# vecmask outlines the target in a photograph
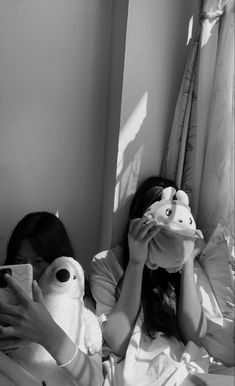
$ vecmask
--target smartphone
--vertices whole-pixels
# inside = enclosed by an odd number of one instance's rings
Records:
[[[5,274],[7,273],[16,279],[21,286],[25,293],[32,299],[32,288],[33,274],[32,265],[28,264],[20,264],[18,265],[12,265],[0,266],[0,302],[3,303],[13,305],[17,305],[19,301],[17,297],[14,293],[9,287],[4,277]],[[12,349],[15,349],[26,345],[29,343],[20,339],[12,337],[10,338],[0,337],[0,350],[7,352]],[[7,325],[1,322],[0,323],[3,327]]]
[[[32,297],[32,289],[33,273],[31,264],[17,264],[19,265],[14,265],[0,266],[0,302],[9,304],[14,305],[18,304],[18,298],[14,293],[9,287],[4,277],[5,274],[7,273],[18,281],[22,288],[31,299]]]

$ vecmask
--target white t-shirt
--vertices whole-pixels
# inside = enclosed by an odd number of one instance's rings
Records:
[[[122,267],[123,265],[123,252],[121,246],[117,246],[109,250],[98,253],[93,259],[91,263],[90,270],[88,275],[90,287],[94,298],[96,302],[96,312],[97,316],[106,315],[106,316],[111,312],[115,305],[116,301],[115,294],[118,283],[124,272]]]
[[[159,333],[156,339],[152,340],[144,335],[141,328],[142,320],[142,312],[138,318],[131,338],[128,346],[125,358],[119,358],[112,353],[108,346],[104,342],[103,351],[103,355],[106,359],[104,363],[105,382],[104,386],[140,386],[144,385],[149,386],[155,385],[157,378],[159,386],[163,386],[166,379],[170,377],[174,383],[176,379],[185,379],[191,371],[202,372],[207,372],[209,364],[209,357],[204,348],[198,348],[192,341],[186,349],[184,344],[173,337],[171,338]],[[96,313],[103,322],[114,307],[116,302],[116,298],[115,294],[118,283],[123,274],[123,253],[121,248],[118,246],[110,250],[101,252],[93,258],[89,274],[90,287],[96,302]],[[187,363],[184,361],[187,356]]]
[[[203,309],[208,321],[208,330],[204,340],[205,347],[217,360],[221,360],[229,366],[233,366],[234,356],[234,327],[233,312],[228,315],[227,311],[221,310],[221,305],[225,296],[227,301],[228,293],[230,302],[233,302],[232,298],[233,294],[231,281],[228,264],[226,238],[223,229],[218,225],[215,231],[202,254],[201,261],[195,260],[195,278],[196,284]],[[96,301],[96,314],[103,321],[114,307],[116,302],[116,288],[123,273],[123,250],[119,245],[109,250],[98,253],[92,260],[89,275],[89,279],[91,290]],[[225,267],[222,277],[221,266]],[[104,355],[107,355],[107,348],[105,346]],[[218,288],[220,292],[218,295]]]

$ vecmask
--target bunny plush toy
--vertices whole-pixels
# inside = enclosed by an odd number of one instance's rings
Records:
[[[195,242],[197,238],[204,239],[201,231],[196,229],[196,225],[189,206],[189,199],[187,194],[181,190],[176,191],[172,186],[167,188],[163,189],[161,200],[153,203],[145,214],[149,220],[154,220],[158,228],[158,232],[154,238],[149,242],[148,256],[146,264],[149,268],[153,270],[159,267],[165,268],[168,272],[175,272],[181,269],[183,265],[190,256],[194,248]],[[172,199],[175,195],[176,199]]]

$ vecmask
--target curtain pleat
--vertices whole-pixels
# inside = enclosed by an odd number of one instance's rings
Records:
[[[234,6],[234,0],[221,1],[207,0],[202,3],[201,19],[198,26],[198,32],[191,50],[184,74],[176,106],[169,142],[163,162],[161,176],[175,180],[180,188],[186,191],[190,198],[190,204],[194,215],[203,231],[208,235],[218,222],[227,226],[234,236],[234,123]]]

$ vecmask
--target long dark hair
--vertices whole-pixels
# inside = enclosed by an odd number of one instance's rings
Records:
[[[27,239],[30,244],[37,254],[50,264],[56,257],[65,256],[75,257],[74,251],[65,228],[61,220],[54,214],[47,212],[33,212],[24,216],[17,224],[12,233],[8,243],[5,264],[13,264],[19,250],[22,240]]]
[[[141,300],[142,308],[143,306],[144,319],[142,327],[144,331],[153,340],[157,332],[162,332],[169,336],[175,336],[178,340],[180,336],[177,326],[177,316],[176,318],[180,287],[180,273],[168,273],[164,268],[159,268],[156,270],[149,270],[146,265],[144,268],[142,285]],[[161,199],[161,194],[163,189],[169,186],[173,186],[177,189],[176,184],[172,181],[158,177],[153,176],[144,181],[137,191],[131,203],[129,214],[129,222],[135,218],[141,218],[150,206],[151,204]],[[129,260],[128,238],[127,237],[124,246],[124,270],[126,267]],[[122,285],[123,277],[118,286],[119,287]]]
[[[32,212],[26,215],[18,222],[11,235],[7,246],[6,259],[5,264],[8,265],[15,264],[15,260],[19,250],[22,240],[27,239],[34,251],[48,263],[52,263],[57,258],[61,256],[66,256],[76,258],[74,250],[66,229],[62,221],[55,215],[49,212],[43,211],[38,212]],[[85,277],[85,297],[90,299],[90,300],[95,308],[95,302],[90,289],[87,279]]]

